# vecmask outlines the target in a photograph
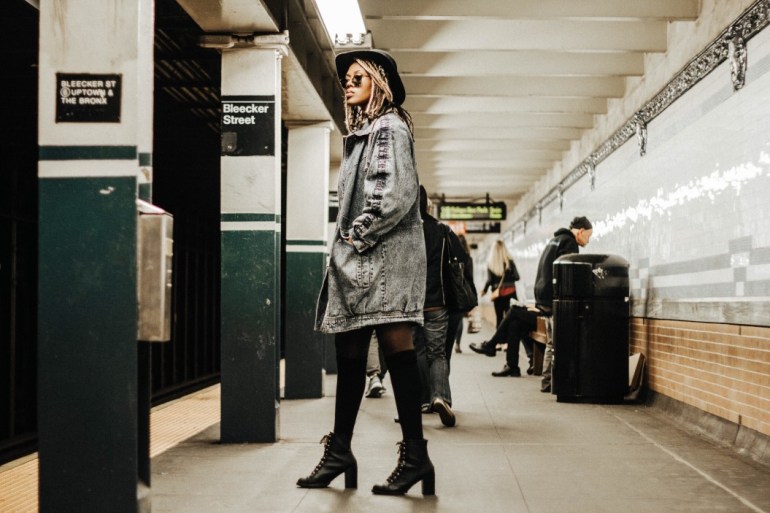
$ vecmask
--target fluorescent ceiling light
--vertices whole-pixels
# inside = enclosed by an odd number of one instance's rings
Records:
[[[357,0],[314,0],[317,6],[324,25],[329,36],[336,46],[351,43],[356,44],[362,44],[366,33],[366,29],[359,5]]]

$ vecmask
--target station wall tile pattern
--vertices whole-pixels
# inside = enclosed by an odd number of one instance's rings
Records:
[[[770,296],[770,167],[770,31],[764,31],[749,42],[750,61],[746,87],[736,92],[732,90],[729,65],[726,61],[648,125],[647,155],[640,157],[637,139],[632,139],[597,166],[593,191],[588,174],[563,193],[563,200],[546,205],[538,217],[529,220],[525,229],[503,234],[523,277],[527,297],[531,298],[539,253],[557,228],[566,226],[575,215],[587,215],[594,224],[594,238],[582,252],[618,254],[630,262],[632,311],[634,315],[696,321],[760,325],[770,325],[770,310],[764,307]],[[694,310],[692,302],[704,303],[707,307]]]
[[[594,189],[588,174],[563,193],[562,200],[548,204],[520,230],[502,234],[521,273],[520,299],[533,298],[533,286],[540,252],[555,230],[567,226],[574,216],[587,215],[594,225],[594,238],[582,252],[617,254],[630,262],[631,352],[641,352],[647,357],[647,383],[652,390],[733,423],[737,439],[767,440],[770,435],[770,248],[770,66],[770,29],[749,40],[747,83],[740,91],[733,91],[728,62],[723,63],[648,125],[647,154],[640,157],[637,139],[630,140],[597,166]],[[478,255],[477,271],[481,276],[485,256]]]

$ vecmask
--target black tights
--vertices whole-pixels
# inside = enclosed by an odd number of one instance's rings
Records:
[[[496,318],[496,328],[499,327],[510,307],[511,296],[501,298],[499,297],[493,300],[493,304],[495,312]]]
[[[420,408],[420,383],[412,337],[412,328],[410,323],[402,322],[369,327],[337,334],[335,340],[338,367],[336,392],[334,433],[349,440],[352,436],[357,415],[362,399],[366,382],[366,363],[369,343],[372,330],[376,331],[378,341],[381,345],[390,374],[401,428],[404,439],[422,439],[423,435]]]

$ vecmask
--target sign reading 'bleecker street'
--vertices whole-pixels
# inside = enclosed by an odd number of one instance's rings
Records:
[[[226,156],[251,156],[255,155],[270,156],[275,154],[275,96],[222,96],[221,135],[221,155]]]
[[[57,73],[56,122],[120,122],[121,106],[121,86],[122,76],[118,74],[79,74]]]

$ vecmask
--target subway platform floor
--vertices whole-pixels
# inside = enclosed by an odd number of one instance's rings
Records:
[[[463,353],[453,354],[451,382],[457,427],[444,428],[437,415],[422,415],[430,455],[436,467],[436,497],[422,497],[418,483],[403,497],[374,496],[370,486],[384,481],[396,464],[396,442],[401,438],[392,391],[386,378],[387,393],[380,399],[363,399],[352,447],[359,464],[358,490],[345,490],[342,475],[327,489],[299,489],[294,482],[312,471],[323,451],[319,441],[333,426],[335,375],[325,377],[325,398],[281,401],[279,443],[220,445],[218,423],[152,458],[152,513],[220,513],[384,512],[585,513],[740,512],[770,513],[770,469],[679,427],[654,409],[639,405],[604,405],[557,403],[555,396],[539,392],[540,377],[498,378],[489,375],[504,364],[503,354],[490,358],[470,352],[468,344],[489,337],[489,325],[481,333],[463,336]]]

